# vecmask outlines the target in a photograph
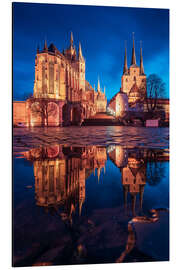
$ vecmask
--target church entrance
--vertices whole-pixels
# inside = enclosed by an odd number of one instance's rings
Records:
[[[71,109],[71,121],[72,125],[79,125],[79,124],[81,120],[81,116],[79,108],[75,107]]]

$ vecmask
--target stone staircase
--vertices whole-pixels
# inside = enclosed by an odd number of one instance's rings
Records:
[[[121,123],[113,116],[106,113],[97,113],[96,115],[91,118],[85,119],[84,120],[82,124],[82,126],[108,126],[117,125],[121,125]]]

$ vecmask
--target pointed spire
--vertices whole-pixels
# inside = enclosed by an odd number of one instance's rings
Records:
[[[102,169],[98,167],[97,176],[98,174],[98,184],[99,182],[100,176],[101,170]]]
[[[79,205],[79,216],[81,216],[82,209],[83,201],[84,200],[80,200]]]
[[[39,45],[38,43],[37,50],[37,55],[39,52]]]
[[[47,51],[48,51],[47,42],[45,38],[44,49],[42,50]]]
[[[136,199],[136,193],[132,193],[131,195],[132,207],[132,213],[134,217],[136,215],[135,211]]]
[[[79,41],[79,59],[82,59],[83,58],[81,46],[81,43]]]
[[[125,46],[125,50],[124,63],[123,74],[126,74],[128,72],[127,59],[127,53],[126,44]]]
[[[97,88],[98,92],[101,92],[100,87],[100,82],[98,77],[98,87]]]
[[[133,43],[132,54],[131,65],[136,65],[136,60],[135,51],[134,38],[134,31],[133,34]]]
[[[124,203],[124,207],[126,211],[127,208],[127,198],[128,190],[126,185],[124,185],[123,187],[123,191]]]
[[[143,75],[144,75],[144,70],[143,63],[142,50],[142,42],[140,42],[140,47],[141,45],[140,50],[140,74]]]
[[[105,85],[104,87],[104,95],[105,93]]]
[[[71,32],[70,44],[73,48],[73,33]]]
[[[140,208],[142,211],[143,197],[144,189],[144,185],[140,186],[140,193],[139,197],[140,203]]]

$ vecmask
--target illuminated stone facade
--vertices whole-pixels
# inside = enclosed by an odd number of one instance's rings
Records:
[[[142,47],[140,50],[140,65],[139,67],[136,63],[135,47],[134,43],[134,40],[133,38],[133,42],[132,55],[131,64],[129,68],[128,69],[127,60],[127,56],[126,47],[125,50],[125,54],[124,63],[123,74],[121,80],[121,91],[127,94],[129,103],[135,103],[140,99],[142,90],[143,91],[146,92],[146,76],[144,72],[143,62],[142,51]]]
[[[111,100],[108,106],[108,108],[111,114],[112,113],[115,117],[119,118],[117,117],[123,117],[126,111],[127,112],[129,109],[129,107],[127,94],[124,93],[120,91],[120,92],[117,93]]]
[[[52,43],[48,48],[46,41],[43,50],[37,49],[37,53],[35,59],[35,75],[33,97],[24,102],[26,104],[23,112],[18,109],[19,103],[14,101],[14,110],[15,114],[14,121],[15,126],[18,122],[15,120],[24,120],[26,126],[41,126],[39,125],[58,126],[76,124],[81,124],[84,118],[88,118],[94,115],[98,112],[105,112],[106,110],[107,101],[105,93],[101,92],[99,80],[98,83],[98,92],[85,80],[85,71],[86,67],[85,60],[82,53],[81,44],[79,43],[78,55],[73,42],[73,36],[71,32],[70,46],[61,53]],[[42,104],[45,100],[49,102],[46,105],[46,111],[47,117],[43,117],[47,119],[42,119],[42,113],[40,112],[42,108]],[[18,118],[17,115],[19,112],[26,115],[25,120],[20,115]]]

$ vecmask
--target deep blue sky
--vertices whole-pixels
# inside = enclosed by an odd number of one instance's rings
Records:
[[[13,32],[14,36],[13,41],[13,77],[14,99],[19,100],[23,100],[26,95],[33,92],[34,72],[35,59],[37,44],[43,49],[44,39],[47,38],[48,46],[52,41],[57,48],[61,51],[69,46],[70,32],[73,31],[74,41],[77,49],[80,40],[83,54],[86,60],[86,79],[90,82],[92,86],[97,85],[97,78],[100,77],[100,83],[102,88],[106,87],[106,94],[108,99],[118,92],[121,85],[121,77],[123,68],[124,56],[124,41],[127,40],[128,65],[130,64],[132,47],[132,32],[135,32],[136,61],[139,65],[140,41],[142,39],[144,67],[146,75],[155,73],[161,77],[166,84],[166,97],[169,97],[169,11],[166,9],[124,8],[120,7],[104,7],[51,4],[41,4],[13,3]]]

